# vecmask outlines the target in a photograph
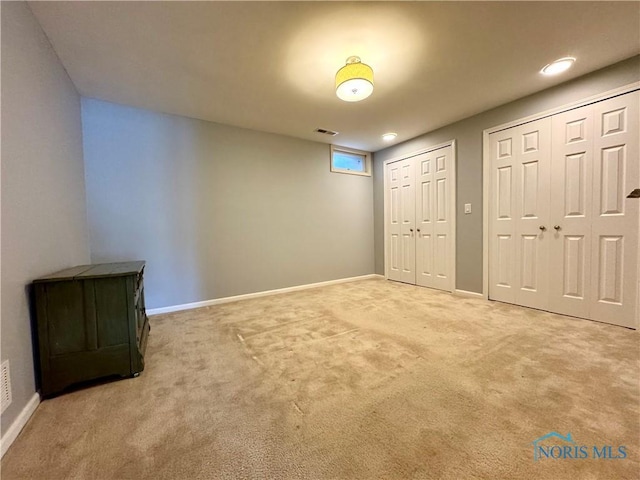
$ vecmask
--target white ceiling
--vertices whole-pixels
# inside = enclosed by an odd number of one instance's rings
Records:
[[[29,2],[79,92],[85,96],[237,126],[374,151],[388,146],[379,135],[396,130],[399,142],[520,97],[525,96],[640,53],[640,1],[626,2]],[[358,55],[375,70],[374,95],[359,103],[343,103],[334,94],[334,75],[350,55]],[[551,61],[569,54],[578,58],[572,70],[558,77],[543,77],[538,70]],[[339,131],[340,135],[332,138],[313,132],[318,127]]]

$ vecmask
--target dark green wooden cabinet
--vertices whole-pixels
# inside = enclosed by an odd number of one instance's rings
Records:
[[[66,388],[77,383],[113,375],[136,376],[144,369],[144,356],[149,330],[149,324],[145,309],[143,276],[145,261],[78,266],[64,270],[33,281],[35,297],[37,330],[36,337],[36,348],[39,359],[38,374],[40,393],[45,398],[61,393]]]

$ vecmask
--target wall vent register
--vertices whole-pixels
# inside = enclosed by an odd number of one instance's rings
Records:
[[[4,360],[6,361],[2,362],[0,373],[0,383],[1,387],[0,394],[1,411],[3,414],[7,407],[11,404],[12,400],[11,386],[10,379],[10,375],[9,360]]]

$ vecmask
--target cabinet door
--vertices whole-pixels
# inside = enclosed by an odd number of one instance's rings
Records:
[[[130,306],[128,297],[126,277],[107,277],[86,281],[94,288],[94,296],[91,300],[95,303],[95,318],[98,335],[98,347],[103,348],[129,344],[130,340],[129,323],[129,312]]]
[[[45,361],[50,356],[58,356],[96,349],[96,339],[95,322],[85,321],[85,312],[90,306],[85,304],[84,297],[84,283],[72,280],[47,283],[38,286],[39,294],[38,302],[39,312],[38,318],[40,341],[46,343],[47,351]]]

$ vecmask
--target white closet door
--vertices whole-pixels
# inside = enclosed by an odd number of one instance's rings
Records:
[[[388,165],[386,170],[387,178],[387,203],[388,207],[387,222],[387,251],[388,273],[389,279],[415,284],[415,181],[412,160],[403,160]]]
[[[640,186],[640,92],[634,92],[491,134],[489,151],[491,164],[490,192],[489,297],[494,299],[634,328],[638,328],[638,238],[640,223],[640,200],[626,198],[630,191]]]
[[[453,291],[453,280],[451,260],[452,236],[452,216],[454,207],[450,193],[454,179],[454,167],[453,146],[449,146],[425,153],[414,158],[416,170],[417,187],[416,198],[416,231],[417,235],[416,248],[417,252],[416,281],[417,285],[449,291]]]
[[[549,310],[568,315],[589,318],[591,295],[589,286],[591,279],[591,249],[592,243],[591,226],[592,222],[593,148],[593,104],[553,116],[552,122],[552,158],[550,230],[551,236],[549,288]]]
[[[489,297],[493,299],[541,309],[548,309],[548,241],[544,241],[550,235],[548,222],[549,210],[549,178],[551,139],[551,118],[545,118],[490,135],[491,175],[491,189],[493,196],[490,207],[490,274]]]
[[[386,271],[389,279],[447,291],[454,291],[455,247],[455,155],[453,143],[421,154],[385,165],[385,251]]]
[[[636,313],[638,282],[638,232],[640,209],[640,200],[625,198],[632,190],[639,187],[639,173],[640,92],[635,92],[594,104],[594,173],[592,210],[593,214],[592,230],[593,240],[591,256],[593,279],[591,283],[591,319],[631,327],[638,327]]]
[[[435,277],[433,253],[434,249],[435,225],[434,210],[434,161],[433,152],[427,152],[412,158],[416,164],[415,169],[417,182],[416,201],[416,225],[417,229],[416,252],[416,285],[428,287],[433,287]]]
[[[516,141],[517,129],[511,128],[490,135],[490,190],[492,194],[489,209],[490,226],[489,277],[489,298],[494,300],[515,303],[516,279],[515,257],[516,219],[514,180],[515,173],[514,156],[514,145]]]

